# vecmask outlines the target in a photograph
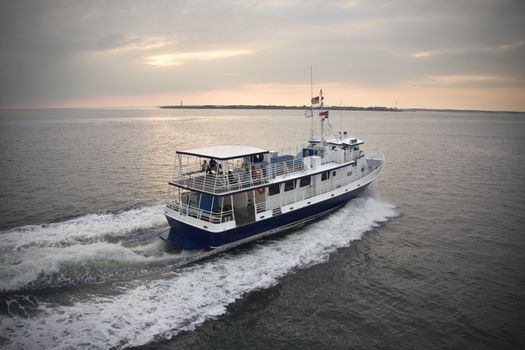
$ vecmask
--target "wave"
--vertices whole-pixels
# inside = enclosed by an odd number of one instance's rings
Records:
[[[226,307],[249,292],[273,286],[284,276],[295,269],[300,269],[329,260],[329,254],[339,248],[347,246],[354,240],[360,239],[365,232],[396,215],[395,207],[374,197],[356,198],[343,208],[317,223],[306,226],[298,232],[289,234],[278,239],[260,241],[249,249],[223,254],[212,259],[164,274],[162,279],[146,282],[117,296],[107,297],[98,296],[69,305],[56,305],[43,303],[39,305],[40,313],[31,318],[16,316],[0,318],[0,327],[8,341],[7,348],[75,348],[88,346],[96,348],[123,348],[141,345],[163,339],[168,339],[182,331],[192,330],[206,320],[218,317],[226,312]]]
[[[62,248],[52,247],[25,250],[15,255],[6,255],[1,258],[2,262],[0,266],[0,292],[8,292],[31,289],[54,288],[83,284],[107,280],[116,277],[122,278],[135,275],[153,267],[165,265],[177,261],[173,254],[166,253],[164,242],[155,237],[155,242],[143,246],[131,247],[126,247],[119,243],[98,242],[87,245],[75,245]]]
[[[172,255],[167,253],[163,242],[158,239],[157,230],[168,225],[162,213],[162,205],[157,204],[115,213],[105,213],[91,214],[63,222],[41,225],[24,226],[0,233],[0,292],[70,286],[109,279],[117,275],[127,275],[134,274],[152,265],[156,266],[168,263],[174,259]],[[140,236],[140,242],[134,242],[140,234],[144,235],[146,230],[148,237]],[[152,243],[143,243],[148,239],[153,240]]]
[[[138,230],[168,225],[162,213],[163,204],[154,204],[117,213],[102,213],[90,214],[63,222],[38,225],[29,225],[5,231],[0,233],[0,252],[24,249],[32,246],[39,247],[62,247],[75,244],[93,242],[108,237],[114,238],[126,236]]]

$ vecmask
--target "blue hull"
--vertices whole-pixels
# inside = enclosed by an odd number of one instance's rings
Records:
[[[248,224],[229,230],[217,233],[210,232],[167,217],[170,229],[167,241],[172,244],[182,249],[191,250],[213,248],[217,247],[244,239],[269,231],[276,230],[283,226],[290,227],[301,224],[314,219],[321,214],[327,213],[331,210],[341,206],[353,198],[359,195],[367,186],[363,186],[354,190],[309,206],[283,214],[264,220]]]

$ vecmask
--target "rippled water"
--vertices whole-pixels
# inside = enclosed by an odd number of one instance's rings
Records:
[[[384,152],[387,162],[373,188],[338,211],[314,223],[275,238],[263,240],[177,270],[178,260],[172,249],[157,238],[167,225],[161,211],[176,149],[221,143],[246,143],[273,149],[302,142],[310,126],[296,111],[144,110],[33,110],[0,112],[0,162],[2,215],[0,221],[0,346],[8,348],[117,348],[134,346],[157,348],[266,348],[270,347],[317,348],[523,348],[525,344],[525,167],[522,154],[525,144],[525,115],[515,114],[404,112],[400,113],[346,112],[341,115],[342,126],[366,141],[365,149]],[[337,112],[331,121],[339,125]]]

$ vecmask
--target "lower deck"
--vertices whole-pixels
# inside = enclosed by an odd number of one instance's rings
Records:
[[[214,249],[227,246],[231,247],[302,225],[312,221],[343,205],[366,189],[368,184],[351,191],[296,210],[291,211],[257,222],[249,222],[243,225],[237,226],[223,232],[211,232],[207,230],[193,226],[168,216],[168,221],[170,225],[170,230],[167,237],[161,237],[169,243],[174,245],[181,249],[188,250]]]

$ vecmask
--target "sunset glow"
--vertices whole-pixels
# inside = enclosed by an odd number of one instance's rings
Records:
[[[25,2],[2,2],[1,7],[3,45],[0,68],[3,83],[0,108],[35,107],[152,106],[183,103],[190,104],[303,104],[310,96],[310,65],[314,72],[314,89],[323,88],[345,104],[359,106],[394,106],[396,101],[403,107],[509,110],[525,111],[525,64],[525,38],[522,28],[525,6],[520,1],[472,1],[444,4],[435,1],[383,3],[352,1],[319,2],[275,1],[261,3],[257,1],[188,3],[158,0],[150,2],[137,2],[127,10],[114,3],[68,3],[38,2],[38,6],[26,6]]]
[[[241,55],[244,55],[252,53],[252,51],[246,50],[221,50],[219,51],[186,52],[170,54],[166,54],[158,55],[147,57],[146,64],[154,66],[175,66],[183,64],[189,61],[207,61],[216,59],[225,58]]]

